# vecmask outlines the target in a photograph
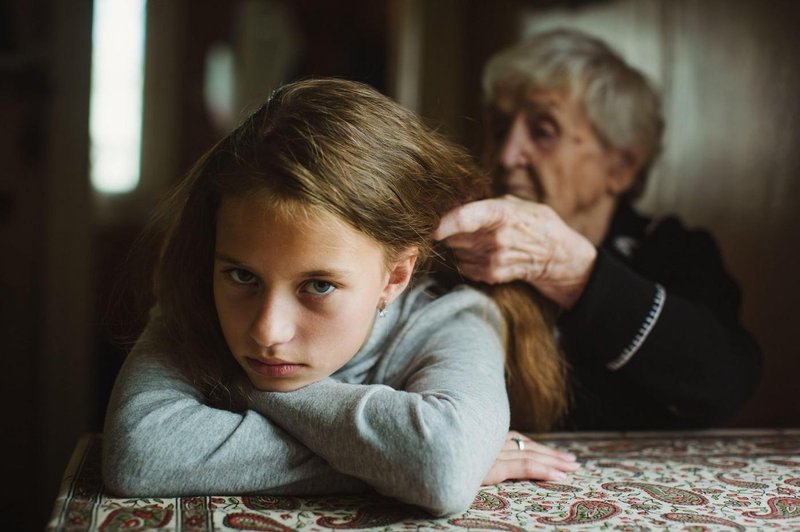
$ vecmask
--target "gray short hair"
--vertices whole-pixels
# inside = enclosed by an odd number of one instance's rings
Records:
[[[630,194],[636,196],[642,191],[647,171],[660,152],[664,125],[659,95],[642,73],[630,66],[603,41],[575,30],[560,29],[542,33],[494,55],[483,69],[483,92],[489,102],[494,101],[496,89],[502,87],[564,92],[579,99],[599,140],[610,147],[633,150],[641,159],[642,168]]]

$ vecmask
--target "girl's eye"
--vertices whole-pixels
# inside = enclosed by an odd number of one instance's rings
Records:
[[[329,294],[333,292],[336,288],[332,283],[325,281],[313,280],[315,281],[310,281],[304,286],[304,290],[310,294],[316,296],[324,296]]]
[[[238,284],[247,285],[251,285],[256,283],[256,279],[255,275],[250,272],[246,270],[240,269],[231,269],[226,271],[227,275],[230,277],[232,281]]]

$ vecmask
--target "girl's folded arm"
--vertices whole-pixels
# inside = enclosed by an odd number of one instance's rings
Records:
[[[256,396],[257,408],[340,471],[363,480],[381,493],[424,508],[437,515],[458,512],[468,508],[499,451],[508,429],[509,417],[503,377],[503,355],[499,338],[491,326],[474,313],[463,312],[449,317],[448,323],[431,324],[436,332],[416,344],[417,354],[407,363],[402,391],[385,385],[355,385],[326,380],[289,393],[263,393]]]
[[[126,361],[115,384],[106,416],[103,445],[103,476],[106,487],[113,493],[124,496],[177,496],[195,494],[234,494],[252,492],[296,494],[358,492],[366,488],[362,482],[335,471],[311,450],[261,415],[252,411],[239,413],[213,408],[203,404],[202,396],[166,358],[136,347]]]

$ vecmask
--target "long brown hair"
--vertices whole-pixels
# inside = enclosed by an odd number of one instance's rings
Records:
[[[520,281],[511,283],[491,286],[483,288],[494,300],[504,317],[507,329],[506,348],[506,372],[507,388],[511,409],[511,427],[520,431],[544,432],[550,430],[566,413],[569,403],[567,387],[568,366],[554,335],[557,307],[543,296],[530,284]]]
[[[462,203],[489,196],[491,184],[467,153],[424,124],[417,116],[365,84],[335,79],[315,79],[291,83],[278,89],[265,104],[203,156],[162,205],[148,232],[162,242],[155,270],[155,292],[163,319],[162,334],[169,340],[171,352],[211,401],[236,406],[236,395],[248,387],[225,343],[216,314],[212,290],[212,276],[216,215],[223,196],[258,194],[268,199],[267,205],[289,204],[330,212],[382,245],[389,259],[400,251],[416,245],[424,269],[443,267],[442,254],[436,253],[431,235],[445,212]],[[530,418],[538,421],[523,428],[549,429],[564,394],[553,391],[552,370],[530,372],[529,363],[515,360],[551,360],[558,355],[537,299],[523,295],[519,287],[488,288],[509,319],[508,345],[523,356],[509,356],[510,389],[517,390],[523,381],[530,391]],[[539,369],[551,364],[534,364]]]

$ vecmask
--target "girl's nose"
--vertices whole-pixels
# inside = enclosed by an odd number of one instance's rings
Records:
[[[262,348],[270,348],[287,343],[294,338],[296,327],[293,306],[291,302],[276,296],[267,295],[252,323],[249,332],[250,337]]]

